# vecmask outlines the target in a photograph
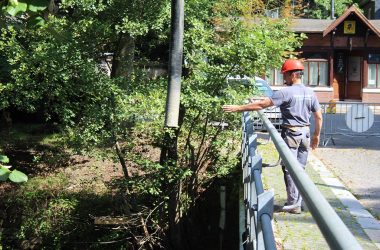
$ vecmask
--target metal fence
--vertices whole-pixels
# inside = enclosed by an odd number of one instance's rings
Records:
[[[322,143],[325,147],[330,141],[335,145],[334,139],[338,136],[347,136],[351,137],[372,136],[380,137],[380,104],[372,103],[350,102],[335,102],[334,101],[327,103],[321,103],[321,106],[323,114],[323,124],[321,134]]]
[[[265,109],[264,112],[266,116],[271,122],[278,130],[281,128],[282,121],[281,112],[279,107],[272,106]],[[265,128],[261,119],[258,113],[257,112],[253,112],[251,116],[252,118],[254,130],[265,130]]]
[[[265,249],[269,250],[276,249],[272,226],[271,222],[273,214],[273,210],[274,190],[264,191],[261,178],[262,166],[262,158],[257,152],[257,134],[254,132],[253,121],[250,116],[250,112],[243,112],[243,120],[242,157],[243,179],[244,192],[245,218],[244,228],[242,233],[243,241],[242,247],[245,249]]]
[[[273,190],[264,192],[261,179],[262,161],[261,157],[257,153],[257,134],[254,133],[254,123],[250,116],[250,112],[243,112],[243,129],[242,158],[245,210],[245,222],[243,238],[243,247],[246,249],[276,249],[271,222],[273,211]],[[331,249],[344,250],[353,250],[362,249],[355,238],[314,184],[300,165],[280,135],[277,130],[266,116],[263,111],[258,111],[257,113],[279,152],[281,158],[291,175],[305,202]]]

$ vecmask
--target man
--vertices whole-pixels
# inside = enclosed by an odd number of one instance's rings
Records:
[[[320,133],[322,125],[322,115],[319,103],[312,89],[305,87],[302,83],[302,78],[304,67],[301,61],[292,59],[288,59],[284,63],[281,70],[285,83],[288,87],[277,91],[270,97],[244,105],[225,105],[221,108],[226,112],[254,111],[264,109],[273,105],[279,107],[281,111],[283,122],[281,135],[284,140],[302,167],[305,168],[307,161],[308,153],[310,142],[310,117],[312,111],[315,119],[315,128],[313,136],[311,140],[311,147],[313,150],[317,148],[320,140]],[[287,193],[287,202],[281,210],[286,212],[295,213],[301,213],[301,205],[302,199],[296,186],[284,164],[283,167],[284,177]]]

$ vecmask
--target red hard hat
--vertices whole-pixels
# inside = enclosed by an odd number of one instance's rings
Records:
[[[301,61],[294,59],[287,59],[283,64],[281,69],[281,73],[283,74],[288,71],[299,70],[304,70],[304,67]]]

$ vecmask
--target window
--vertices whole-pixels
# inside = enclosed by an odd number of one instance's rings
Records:
[[[368,57],[368,88],[380,88],[380,54],[369,54]]]
[[[328,86],[329,79],[328,74],[329,73],[328,60],[323,58],[327,58],[327,54],[323,53],[304,53],[301,55],[308,59],[304,60],[304,65],[305,69],[304,72],[303,81],[304,85],[315,86]],[[283,75],[281,74],[280,69],[271,69],[266,73],[266,78],[267,82],[271,85],[284,85]]]
[[[267,82],[271,85],[284,85],[283,75],[281,73],[280,69],[271,69],[267,72],[266,77]]]
[[[328,61],[325,59],[307,59],[304,63],[305,70],[304,71],[303,82],[305,85],[316,86],[327,86],[328,84]]]

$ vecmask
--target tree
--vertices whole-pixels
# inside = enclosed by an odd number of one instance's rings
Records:
[[[44,112],[47,118],[60,124],[68,139],[79,151],[84,152],[97,148],[106,154],[118,141],[117,155],[119,162],[125,161],[130,169],[124,170],[128,189],[127,196],[144,197],[149,196],[149,205],[155,213],[149,216],[149,228],[152,232],[159,228],[167,229],[168,215],[166,208],[169,192],[176,192],[178,196],[176,208],[181,222],[198,199],[201,192],[216,179],[228,175],[237,164],[236,145],[239,140],[240,119],[235,115],[223,115],[220,108],[223,103],[242,102],[252,94],[252,87],[227,85],[226,78],[230,75],[263,75],[269,67],[279,66],[284,57],[288,57],[296,46],[300,45],[298,36],[287,31],[287,20],[276,20],[256,19],[255,13],[261,13],[263,6],[261,2],[222,0],[186,0],[184,80],[181,104],[181,122],[178,130],[176,151],[179,157],[173,162],[161,161],[153,155],[165,142],[163,125],[166,84],[166,78],[150,79],[143,67],[133,67],[151,58],[164,57],[165,51],[154,55],[150,52],[161,50],[167,44],[169,16],[168,1],[153,1],[149,4],[138,1],[94,1],[71,0],[63,1],[55,15],[49,15],[45,23],[37,27],[30,27],[24,22],[15,22],[2,30],[0,41],[0,50],[10,66],[9,79],[2,83],[1,97],[3,108],[11,106],[32,112]],[[101,53],[113,51],[115,56],[112,78],[104,74],[98,67]],[[225,129],[221,126],[211,126],[216,122],[228,122],[229,128]],[[170,190],[171,183],[179,182],[178,190]]]
[[[272,0],[266,0],[262,2],[265,7],[263,11],[267,10],[276,9],[281,10],[281,15],[284,17],[309,18],[323,19],[327,19],[331,18],[331,0],[288,0],[284,1]],[[362,2],[359,0],[335,0],[334,3],[335,17],[342,15],[345,10],[353,4],[359,5]]]
[[[329,0],[315,0],[314,2],[310,4],[310,10],[308,10],[309,16],[315,18],[322,19],[331,18],[331,1]],[[334,3],[335,17],[338,17],[343,14],[343,13],[348,7],[354,3],[354,1],[352,0],[335,0]]]
[[[181,208],[181,206],[191,207],[195,204],[201,190],[216,178],[230,172],[235,165],[236,159],[233,155],[234,143],[229,143],[235,133],[231,131],[224,132],[221,126],[217,127],[210,126],[211,122],[227,120],[232,129],[236,123],[220,114],[220,105],[233,97],[238,100],[249,95],[249,90],[234,86],[240,90],[235,90],[226,84],[226,78],[230,75],[259,75],[264,74],[269,65],[277,65],[285,55],[284,51],[291,51],[298,43],[297,37],[285,31],[286,22],[273,22],[266,20],[256,23],[252,12],[248,12],[242,7],[241,2],[219,1],[212,2],[188,1],[186,11],[185,52],[186,70],[187,74],[184,80],[182,96],[180,117],[182,117],[178,134],[172,135],[176,138],[178,159],[173,163],[183,174],[177,189],[170,192],[178,192],[177,203],[181,203],[180,211],[174,213],[180,216],[179,223],[188,209]],[[287,39],[282,39],[285,35]]]

